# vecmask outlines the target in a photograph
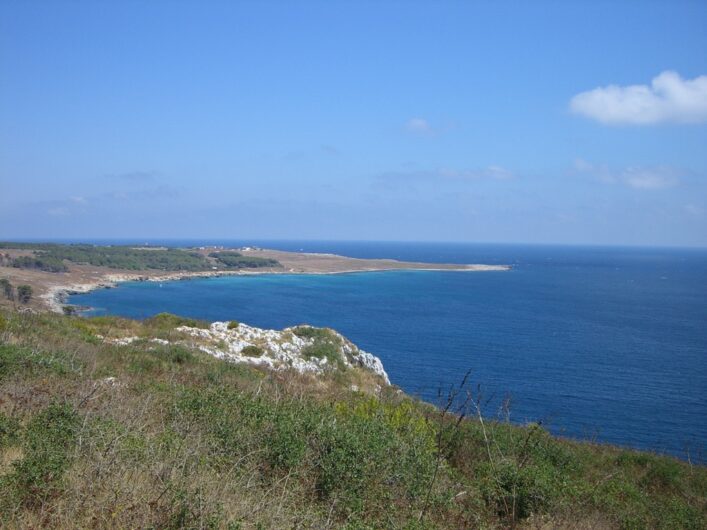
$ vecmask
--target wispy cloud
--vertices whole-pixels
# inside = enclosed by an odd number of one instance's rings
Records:
[[[514,176],[512,172],[498,165],[491,165],[484,168],[455,170],[456,169],[440,169],[435,172],[436,177],[457,180],[473,180],[484,179],[505,180],[513,178]]]
[[[133,182],[147,182],[154,181],[159,174],[157,171],[131,171],[133,172],[116,173],[106,174],[105,177],[109,179]]]
[[[118,207],[123,207],[129,204],[150,202],[151,203],[174,199],[181,195],[181,189],[166,185],[147,186],[126,190],[114,190],[86,197],[80,196],[70,196],[66,198],[29,203],[24,206],[28,209],[35,209],[53,217],[64,217]]]
[[[405,124],[405,129],[409,132],[415,134],[423,135],[427,134],[431,134],[433,131],[432,127],[428,120],[419,117],[415,117],[408,120]]]
[[[473,181],[482,179],[503,180],[511,179],[515,176],[511,171],[496,165],[491,165],[484,168],[466,169],[462,169],[442,168],[427,170],[395,171],[382,173],[376,176],[379,180],[390,181],[456,181],[460,182],[467,181]]]
[[[606,124],[625,124],[644,125],[664,123],[699,123],[707,121],[707,76],[703,75],[691,80],[682,78],[678,73],[671,71],[664,71],[652,80],[651,85],[635,85],[625,86],[611,85],[597,88],[575,95],[570,102],[570,111]]]
[[[631,166],[618,170],[612,170],[606,165],[596,165],[581,159],[577,159],[574,165],[574,173],[588,174],[600,181],[613,184],[621,184],[637,190],[656,190],[670,188],[676,186],[680,183],[680,176],[682,172],[676,168],[668,166],[655,166],[649,167]]]
[[[122,201],[120,202],[131,201],[156,200],[179,197],[181,191],[174,187],[167,185],[160,185],[145,188],[133,189],[129,190],[113,191],[102,194],[99,198],[103,200]]]
[[[322,152],[328,155],[334,156],[338,156],[341,154],[339,150],[334,146],[326,144],[325,144],[321,146],[321,148]]]
[[[684,209],[686,213],[693,217],[701,218],[705,213],[705,208],[691,203],[684,205]]]

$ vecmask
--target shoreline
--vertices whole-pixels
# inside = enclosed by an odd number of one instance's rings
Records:
[[[113,288],[121,283],[129,281],[148,281],[159,282],[228,276],[245,276],[275,274],[313,275],[400,271],[470,272],[507,271],[512,267],[508,265],[433,263],[408,261],[384,258],[357,258],[328,253],[295,252],[251,247],[235,248],[211,247],[196,247],[181,250],[198,254],[207,260],[211,259],[213,267],[195,270],[143,269],[123,269],[62,260],[66,271],[56,272],[34,268],[14,267],[0,261],[0,277],[8,279],[13,285],[29,285],[35,293],[28,308],[40,311],[64,312],[67,299],[71,294],[81,294],[103,288]],[[259,260],[270,260],[277,266],[226,269],[217,266],[212,257],[214,252],[236,251],[242,256]],[[5,247],[5,259],[39,255],[30,248],[20,248]],[[3,299],[0,304],[8,305]]]
[[[229,276],[290,275],[334,275],[379,272],[401,272],[405,271],[422,272],[496,272],[512,270],[509,265],[496,265],[474,264],[472,265],[461,265],[457,268],[436,268],[412,267],[353,269],[330,271],[278,271],[274,270],[258,271],[253,270],[239,271],[195,271],[173,272],[158,276],[147,275],[143,273],[129,274],[107,274],[97,281],[67,285],[63,284],[49,287],[46,293],[40,296],[49,310],[56,313],[64,313],[64,307],[73,306],[65,302],[70,295],[85,294],[95,290],[117,288],[119,284],[133,281],[138,282],[166,282],[213,278]]]

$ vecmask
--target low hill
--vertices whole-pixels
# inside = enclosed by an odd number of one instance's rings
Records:
[[[707,469],[671,457],[555,438],[537,425],[517,426],[483,419],[467,383],[443,397],[440,408],[418,402],[387,383],[381,374],[353,361],[362,355],[335,332],[305,326],[275,333],[273,341],[287,339],[299,347],[298,354],[332,361],[317,364],[323,370],[305,371],[236,361],[269,354],[269,337],[237,323],[215,325],[165,314],[142,322],[112,317],[83,318],[2,310],[0,316],[0,524],[5,527],[96,528],[592,528],[702,528],[706,526]],[[233,358],[216,359],[214,351],[233,352]]]

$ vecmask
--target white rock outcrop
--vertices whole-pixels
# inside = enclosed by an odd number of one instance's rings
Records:
[[[196,339],[193,343],[202,351],[220,359],[234,362],[265,366],[275,370],[284,369],[293,369],[301,373],[308,372],[318,374],[330,369],[336,369],[327,357],[319,357],[307,355],[307,348],[314,345],[316,341],[322,339],[299,336],[295,333],[296,329],[310,326],[299,326],[278,331],[258,328],[242,324],[229,328],[229,322],[214,322],[206,329],[183,326],[176,329]],[[334,330],[326,329],[326,341],[335,346],[336,354],[344,368],[357,366],[369,370],[378,375],[389,385],[390,381],[379,358],[362,350]],[[255,355],[242,351],[249,346],[259,348]]]

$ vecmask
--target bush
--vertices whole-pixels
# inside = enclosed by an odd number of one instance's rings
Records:
[[[261,357],[264,352],[263,348],[253,345],[248,345],[241,350],[241,354],[246,356],[253,357]]]
[[[324,328],[318,328],[306,325],[302,325],[296,327],[291,330],[297,336],[301,338],[310,339],[332,339],[333,337],[332,333],[328,330]]]
[[[194,356],[192,352],[188,349],[184,347],[180,346],[173,346],[168,349],[167,357],[172,363],[179,364],[183,364],[194,361]]]
[[[52,373],[58,375],[63,375],[80,371],[80,366],[76,366],[76,362],[66,354],[58,352],[45,352],[22,346],[11,344],[0,344],[0,383],[8,379],[23,376],[33,375],[41,373]]]
[[[231,330],[236,329],[238,328],[240,324],[238,321],[232,320],[231,322],[230,320],[227,326],[227,329]]]
[[[33,290],[31,286],[27,285],[19,285],[17,288],[17,298],[21,303],[26,304],[30,301],[33,294]]]
[[[150,328],[163,331],[169,330],[183,326],[208,329],[209,323],[205,321],[194,319],[181,317],[170,313],[161,313],[149,318],[144,321],[145,325]]]
[[[14,300],[14,290],[12,284],[7,279],[3,278],[0,281],[0,289],[3,293],[6,299],[10,300]]]
[[[19,421],[15,418],[7,416],[0,411],[0,450],[19,441],[19,435],[20,425]]]
[[[52,404],[43,411],[33,417],[26,429],[23,446],[24,457],[13,464],[14,470],[10,478],[17,499],[24,505],[37,506],[60,491],[64,474],[70,462],[73,444],[79,423],[77,413],[68,405]]]
[[[340,352],[341,342],[340,338],[331,331],[324,328],[317,328],[310,326],[304,325],[293,328],[292,331],[295,335],[301,338],[312,340],[312,343],[306,346],[302,350],[302,356],[307,359],[317,358],[318,359],[326,359],[331,365],[343,366],[343,359]]]
[[[327,359],[328,363],[335,365],[341,365],[343,362],[338,346],[332,342],[324,340],[317,340],[312,344],[304,347],[301,352],[303,357],[310,360],[314,358],[321,359]]]

